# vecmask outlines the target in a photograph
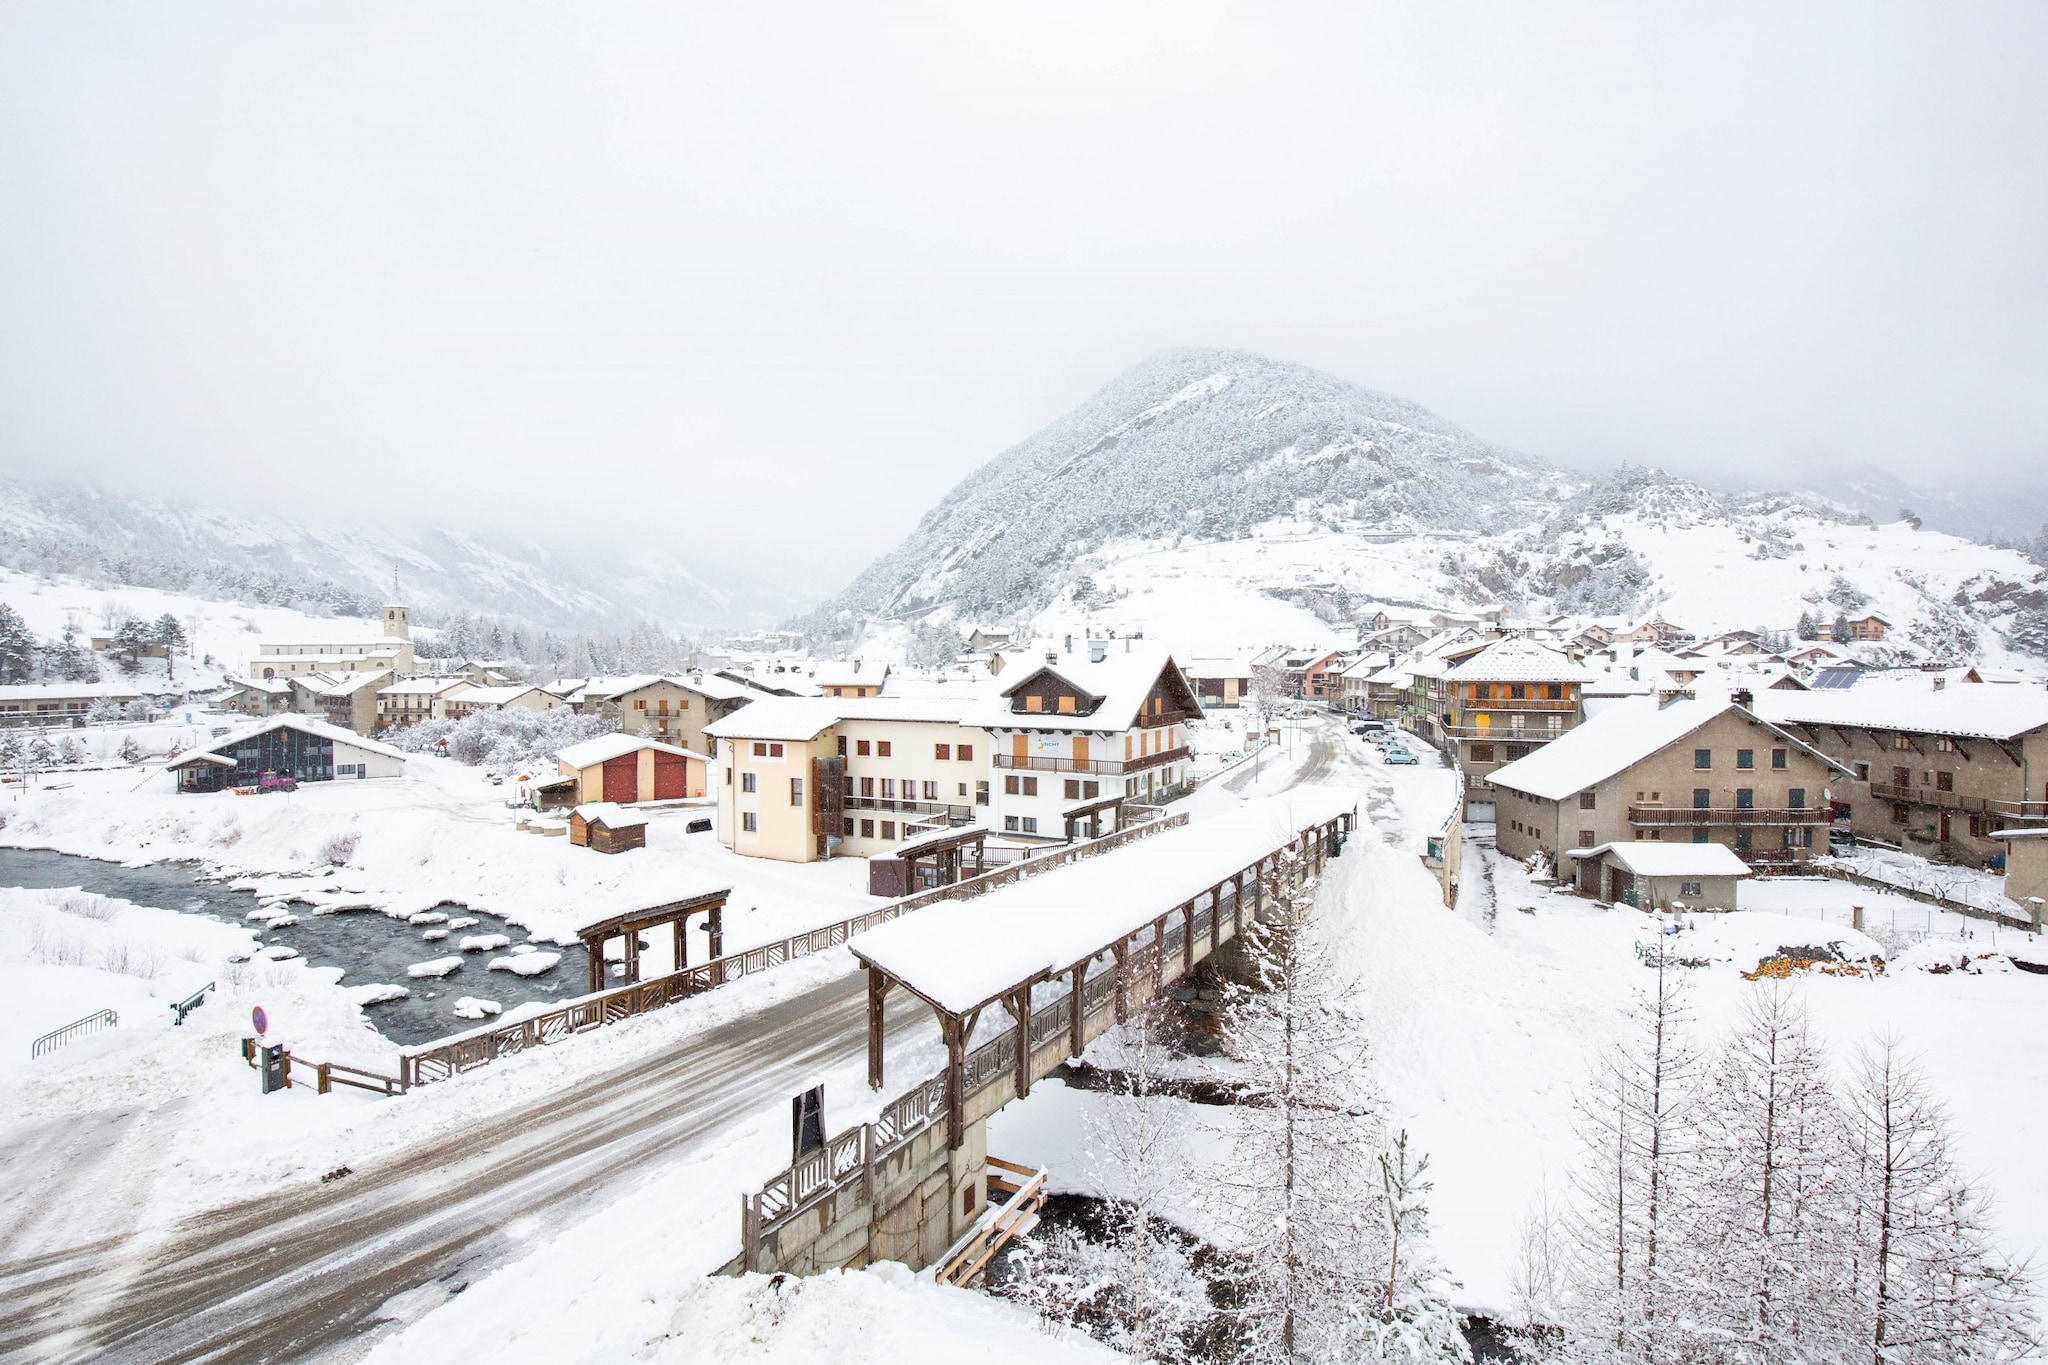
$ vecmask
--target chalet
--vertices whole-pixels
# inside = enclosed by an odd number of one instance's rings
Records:
[[[849,662],[820,661],[810,672],[810,681],[827,697],[863,699],[878,696],[891,673],[891,666],[886,663],[856,659]]]
[[[966,649],[973,653],[990,653],[1012,644],[1012,631],[1007,628],[975,626],[968,631],[965,638]]]
[[[341,626],[320,636],[267,639],[259,645],[259,655],[248,669],[250,676],[265,679],[286,678],[318,672],[341,673],[364,671],[387,671],[396,676],[408,676],[417,671],[407,607],[394,604],[385,606],[381,623],[353,629]]]
[[[573,745],[555,753],[560,778],[576,778],[578,799],[583,803],[601,802],[621,805],[648,801],[699,798],[707,796],[709,760],[705,755],[648,738],[623,734],[605,735]]]
[[[38,726],[75,728],[87,725],[96,709],[121,708],[139,702],[143,695],[130,685],[118,682],[44,682],[0,686],[0,727]]]
[[[255,787],[266,772],[303,783],[403,776],[404,754],[393,748],[308,716],[282,714],[174,759],[165,769],[176,774],[180,792],[216,792],[231,788]]]
[[[1339,651],[1331,651],[1321,654],[1301,669],[1296,695],[1310,699],[1334,702],[1338,699],[1341,675],[1351,662],[1351,657]]]
[[[445,714],[451,719],[460,719],[476,712],[512,710],[534,712],[543,712],[567,706],[562,698],[537,686],[516,683],[487,687],[470,685],[465,683],[444,698]]]
[[[1235,707],[1252,692],[1253,665],[1250,656],[1194,658],[1189,661],[1186,677],[1204,707]]]
[[[224,692],[214,698],[213,704],[218,708],[254,717],[263,717],[290,712],[293,701],[292,683],[284,678],[232,680]]]
[[[547,689],[565,692],[577,712],[615,718],[624,730],[702,752],[711,750],[705,731],[708,724],[767,694],[744,682],[719,674],[693,674],[678,676],[645,675],[581,680]]]
[[[1392,654],[1382,651],[1360,655],[1339,674],[1337,703],[1345,712],[1356,715],[1364,715],[1370,712],[1371,689],[1370,680],[1393,662]]]
[[[644,813],[628,810],[617,804],[598,802],[579,805],[572,810],[568,822],[570,843],[574,846],[587,847],[599,853],[616,854],[644,847],[647,819]]]
[[[1891,843],[1925,856],[1980,865],[2001,847],[1991,836],[1998,829],[2048,823],[2048,690],[1983,684],[1933,687],[1931,681],[1860,679],[1855,687],[1759,693],[1758,705],[1771,720],[1790,729],[1852,772],[1854,780],[1837,793],[1836,813],[1857,835]]]
[[[1497,795],[1496,842],[1501,854],[1521,860],[1541,851],[1560,860],[1560,876],[1571,876],[1568,852],[1637,843],[1723,844],[1745,862],[1802,862],[1826,847],[1825,832],[1830,820],[1828,783],[1846,770],[1806,742],[1755,714],[1747,694],[1718,698],[1642,699],[1617,703],[1525,757],[1492,772],[1490,780]],[[1601,859],[1579,858],[1580,890],[1603,896],[1610,889],[1595,884]]]
[[[374,733],[378,727],[378,703],[380,691],[392,681],[388,671],[319,672],[289,677],[292,693],[292,709],[297,713],[321,717],[331,724],[366,735]]]
[[[446,700],[452,694],[470,689],[471,685],[460,676],[413,678],[387,683],[376,693],[376,726],[379,731],[408,726],[429,720],[447,718]]]
[[[479,687],[494,687],[518,682],[524,666],[512,660],[497,660],[475,659],[462,661],[452,672],[452,676],[457,676]]]
[[[1885,640],[1892,626],[1887,619],[1873,612],[1861,616],[1848,619],[1846,623],[1849,640],[1853,642],[1880,642]]]
[[[993,736],[994,799],[1002,833],[1064,838],[1064,811],[1076,804],[1114,794],[1145,801],[1169,799],[1186,782],[1191,754],[1184,722],[1202,717],[1200,704],[1176,662],[1164,651],[1135,647],[1131,640],[1088,640],[1085,653],[1047,652],[1037,666],[1015,670],[1019,675],[980,720]]]
[[[1465,820],[1483,822],[1496,819],[1494,792],[1486,777],[1502,764],[1515,762],[1575,728],[1584,718],[1581,689],[1601,676],[1547,645],[1523,638],[1511,637],[1486,646],[1443,673],[1444,705],[1437,717],[1442,735],[1456,745],[1465,783]]]

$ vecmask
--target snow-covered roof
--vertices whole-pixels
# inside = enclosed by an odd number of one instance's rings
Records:
[[[1567,856],[1574,858],[1596,858],[1607,854],[1635,875],[1659,878],[1745,877],[1753,872],[1731,848],[1719,843],[1612,842],[1588,849],[1567,849]]]
[[[1018,729],[1075,729],[1119,731],[1133,726],[1155,683],[1169,667],[1178,668],[1169,652],[1139,646],[1128,640],[1109,640],[1100,661],[1085,652],[1050,651],[1035,663],[1021,661],[1014,666],[1017,676],[1005,682],[998,701],[987,706],[970,722],[989,728]],[[1032,679],[1048,671],[1078,691],[1101,700],[1088,714],[1012,711],[1008,699]]]
[[[1963,738],[2010,740],[2048,725],[2048,688],[1960,684],[1935,691],[1865,681],[1848,690],[1774,691],[1757,693],[1756,710],[1767,720],[1784,723],[1893,730]]]
[[[466,705],[498,707],[517,699],[530,692],[540,692],[551,697],[555,695],[537,686],[529,684],[513,684],[493,687],[471,687],[449,699]]]
[[[131,700],[143,694],[127,683],[102,681],[98,682],[53,682],[18,684],[0,686],[0,702],[15,701],[25,702],[82,699]]]
[[[648,749],[708,762],[707,756],[649,738],[616,732],[569,746],[555,754],[557,761],[578,769],[590,767],[614,758]]]
[[[403,760],[406,756],[401,750],[305,715],[285,714],[254,722],[217,739],[196,752],[204,754],[219,754],[254,736],[279,728],[287,728],[366,752]]]
[[[969,1011],[1024,981],[1064,969],[1156,919],[1164,910],[1200,895],[1305,829],[1356,809],[1357,793],[1333,788],[1299,787],[1282,796],[1253,801],[1226,813],[1192,817],[1187,825],[1151,836],[1107,857],[1087,860],[1004,887],[967,902],[945,901],[919,910],[870,931],[848,945],[857,958],[884,970],[925,998],[953,1012]]]
[[[348,696],[364,688],[374,686],[381,692],[382,686],[378,681],[391,675],[387,668],[334,675],[315,673],[291,679],[293,685],[317,696],[330,697]]]
[[[1452,682],[1584,682],[1599,676],[1596,672],[1573,662],[1562,652],[1526,638],[1512,637],[1496,642],[1454,668],[1445,677]]]
[[[1673,744],[1731,709],[1765,725],[1791,744],[1840,772],[1847,769],[1723,696],[1677,699],[1661,706],[1652,698],[1622,700],[1520,759],[1489,774],[1488,782],[1546,800],[1561,800],[1593,786]]]
[[[705,733],[717,738],[801,741],[812,739],[839,720],[842,709],[849,704],[845,698],[765,697],[704,728]]]
[[[399,680],[380,688],[379,695],[434,695],[456,688],[466,688],[471,686],[465,678],[458,677],[422,677]]]
[[[668,681],[713,700],[758,699],[764,695],[760,690],[714,673],[692,673],[685,675],[671,675]]]
[[[2016,828],[1994,831],[1988,836],[1993,839],[2009,841],[2048,838],[2048,828]]]
[[[573,813],[584,819],[586,823],[598,823],[615,830],[648,824],[648,815],[616,803],[598,802],[576,806]]]

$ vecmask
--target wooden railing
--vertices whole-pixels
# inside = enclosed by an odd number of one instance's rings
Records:
[[[933,1274],[937,1283],[962,1286],[970,1283],[985,1270],[991,1259],[1016,1237],[1026,1235],[1035,1227],[1045,1200],[1049,1172],[988,1156],[986,1166],[1023,1178],[1015,1181],[993,1172],[986,1177],[989,1189],[1009,1196],[1002,1205],[991,1203],[972,1228],[942,1257]]]
[[[576,998],[542,1014],[454,1035],[401,1054],[399,1079],[406,1087],[444,1079],[480,1066],[672,1004],[755,973],[843,945],[854,936],[929,904],[976,896],[1026,877],[1112,850],[1134,840],[1187,822],[1185,814],[1158,818],[1098,839],[1062,847],[1021,862],[910,896],[838,922],[645,981]]]
[[[1095,759],[1080,761],[1065,757],[1043,756],[1021,756],[998,753],[994,756],[994,767],[1008,770],[1066,772],[1105,775],[1124,775],[1141,771],[1190,756],[1191,750],[1184,745],[1173,749],[1125,759]]]
[[[1826,805],[1814,807],[1780,808],[1748,807],[1678,807],[1630,806],[1629,824],[1649,827],[1774,826],[1826,825],[1832,821],[1832,809]]]
[[[56,1049],[77,1038],[87,1036],[118,1026],[118,1014],[111,1008],[98,1011],[63,1027],[45,1034],[32,1042],[31,1051],[32,1060]]]
[[[1975,797],[1933,787],[1884,783],[1872,779],[1868,784],[1873,798],[1929,805],[1971,813],[1977,813],[2020,819],[2048,819],[2048,802]]]

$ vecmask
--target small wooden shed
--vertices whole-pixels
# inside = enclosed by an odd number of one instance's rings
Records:
[[[569,819],[569,836],[572,844],[608,854],[620,853],[645,846],[646,816],[612,803],[591,803],[574,808]]]

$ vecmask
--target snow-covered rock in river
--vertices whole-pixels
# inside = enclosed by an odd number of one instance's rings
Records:
[[[479,920],[473,917],[459,917],[448,920],[446,927],[451,930],[460,930],[470,928],[478,924]]]
[[[460,956],[449,956],[415,964],[408,967],[408,975],[414,978],[445,977],[459,970],[464,962]]]
[[[488,965],[488,970],[505,970],[524,977],[540,975],[554,968],[562,958],[560,953],[534,951],[529,953],[493,958]]]
[[[424,931],[422,935],[423,940],[430,941],[436,941],[443,940],[449,937],[449,931],[443,928],[432,928]]]
[[[505,947],[511,941],[508,935],[494,933],[481,935],[465,936],[458,944],[461,952],[492,952]]]
[[[385,983],[372,983],[344,988],[355,1005],[365,1007],[406,998],[411,994],[409,989],[400,985]]]
[[[300,955],[298,950],[287,945],[279,944],[274,944],[266,946],[258,951],[257,956],[273,961],[284,961],[296,958]]]
[[[407,917],[407,922],[416,925],[437,925],[444,924],[449,918],[445,913],[434,911],[423,911],[412,914]]]
[[[500,1015],[502,1007],[499,1002],[475,997],[465,996],[457,999],[453,1006],[453,1012],[456,1017],[471,1020]]]

